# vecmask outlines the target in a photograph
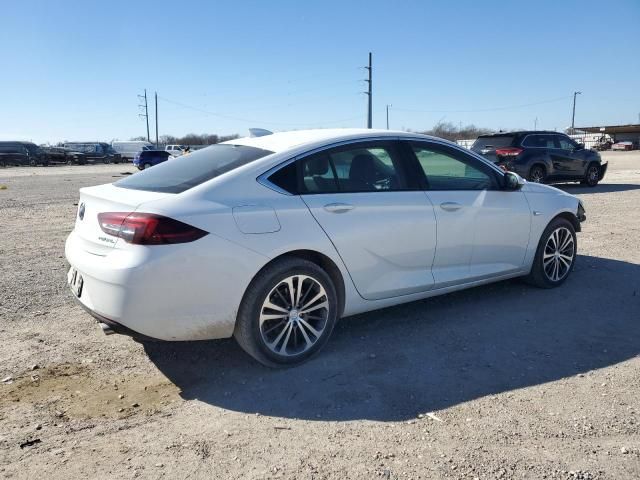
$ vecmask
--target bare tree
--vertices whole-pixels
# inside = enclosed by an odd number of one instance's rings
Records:
[[[432,129],[421,133],[438,137],[453,141],[467,139],[475,139],[480,135],[494,133],[494,131],[490,129],[478,127],[472,124],[461,128],[450,122],[438,122]]]

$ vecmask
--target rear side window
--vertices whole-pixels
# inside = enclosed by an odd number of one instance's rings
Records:
[[[514,139],[514,135],[498,135],[500,136],[484,137],[480,137],[476,139],[471,148],[474,151],[479,151],[483,149],[493,149],[506,147],[513,146]]]
[[[127,178],[118,181],[113,184],[119,187],[140,190],[171,193],[180,193],[230,171],[273,153],[274,152],[247,146],[227,144],[217,144],[190,154],[187,158],[162,163],[151,169],[146,169]]]
[[[407,183],[403,168],[402,158],[391,144],[369,144],[353,145],[330,150],[305,158],[301,160],[303,183],[303,193],[358,192],[374,192],[407,190]]]
[[[533,148],[558,148],[556,141],[556,135],[544,134],[529,134],[523,141],[523,146]]]

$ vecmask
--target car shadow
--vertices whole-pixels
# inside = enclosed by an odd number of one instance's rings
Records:
[[[640,265],[597,257],[579,256],[572,276],[559,288],[547,290],[530,287],[515,279],[356,316],[339,322],[326,348],[312,360],[296,368],[273,370],[261,366],[240,350],[233,340],[177,343],[159,342],[143,344],[148,356],[167,377],[179,387],[183,398],[194,399],[229,410],[288,418],[342,421],[360,419],[395,421],[413,418],[419,413],[433,411],[485,396],[553,381],[624,361],[640,354]]]
[[[620,192],[640,189],[640,185],[636,184],[610,184],[606,183],[597,185],[594,187],[590,187],[576,183],[563,183],[559,184],[552,184],[552,186],[565,190],[567,193],[576,194],[586,194],[603,193]]]

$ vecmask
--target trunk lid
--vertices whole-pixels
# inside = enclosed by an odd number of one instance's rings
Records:
[[[512,147],[515,139],[513,135],[494,135],[492,136],[484,136],[478,137],[472,146],[471,150],[481,155],[488,160],[495,163],[499,160],[496,155],[496,149]]]
[[[124,248],[128,244],[120,239],[106,233],[102,230],[98,221],[98,214],[105,212],[133,212],[144,203],[161,199],[173,195],[168,193],[144,191],[127,189],[117,187],[112,184],[108,184],[91,187],[81,188],[75,225],[75,232],[81,240],[85,250],[96,255],[105,255],[114,248]]]

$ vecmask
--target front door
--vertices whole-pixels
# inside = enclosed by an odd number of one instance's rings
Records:
[[[436,221],[433,207],[423,192],[411,186],[414,182],[407,173],[405,161],[399,153],[396,142],[373,142],[369,141],[335,148],[301,159],[303,192],[302,197],[312,214],[331,240],[345,264],[358,291],[364,299],[375,300],[425,291],[433,287],[434,281],[431,271],[436,245]]]
[[[565,171],[565,178],[573,178],[584,177],[586,170],[584,150],[579,150],[576,143],[568,137],[560,135],[556,135],[556,139],[559,147],[557,156],[562,164]]]
[[[433,204],[437,222],[437,249],[432,269],[436,288],[458,284],[508,273],[522,268],[528,243],[531,218],[529,207],[522,191],[504,191],[500,189],[498,172],[471,155],[453,148],[429,142],[411,142],[411,148],[425,176],[426,194]]]

